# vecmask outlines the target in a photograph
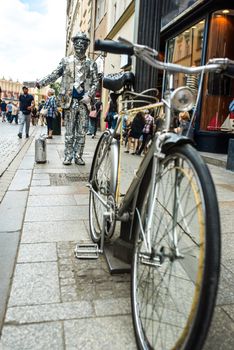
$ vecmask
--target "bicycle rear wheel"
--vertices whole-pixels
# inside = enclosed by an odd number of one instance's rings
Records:
[[[149,192],[146,196],[141,213],[143,228],[145,232],[150,213],[152,216],[152,222],[150,238],[151,249],[146,250],[143,240],[143,235],[140,231],[136,235],[133,258],[132,273],[132,311],[134,327],[138,346],[141,349],[179,349],[194,350],[201,349],[208,331],[215,303],[218,284],[220,264],[220,227],[218,205],[214,185],[208,169],[199,155],[190,144],[172,148],[163,161],[157,179],[157,188],[153,204],[149,205]],[[176,244],[172,242],[174,236],[176,240]]]
[[[119,150],[117,141],[113,139],[111,145],[108,138],[110,138],[109,133],[104,133],[101,137],[98,143],[93,160],[90,177],[89,181],[95,193],[90,191],[89,204],[89,220],[91,239],[96,243],[100,242],[103,223],[103,216],[105,211],[107,210],[101,201],[96,195],[96,192],[100,197],[104,203],[108,204],[114,211],[115,201],[115,197],[117,185],[118,163],[118,150]],[[115,219],[106,221],[105,232],[105,238],[110,239],[114,232],[115,226]]]

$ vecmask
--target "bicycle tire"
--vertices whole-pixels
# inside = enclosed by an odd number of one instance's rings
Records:
[[[117,141],[114,138],[109,146],[109,133],[105,132],[100,138],[96,148],[91,168],[90,178],[89,180],[93,190],[107,203],[111,206],[113,206],[113,212],[114,210],[116,189],[117,187],[118,163],[118,155],[119,149]],[[89,199],[89,221],[90,233],[92,241],[96,243],[100,243],[103,223],[103,215],[106,210],[104,206],[91,189]],[[113,219],[106,222],[105,231],[105,238],[106,240],[111,238],[114,232],[115,226],[115,220]]]
[[[145,250],[140,229],[136,234],[133,254],[131,292],[133,322],[138,349],[171,349],[196,350],[201,349],[207,335],[215,304],[219,278],[221,245],[219,212],[215,189],[209,170],[196,150],[190,144],[175,146],[170,149],[161,164],[160,170],[157,176],[158,189],[152,210],[153,216],[151,236],[151,252],[144,261]],[[143,227],[145,229],[150,210],[147,206],[149,195],[149,190],[141,209],[141,215]],[[175,251],[168,236],[177,230],[178,240],[178,249],[182,255],[180,259],[175,257]]]

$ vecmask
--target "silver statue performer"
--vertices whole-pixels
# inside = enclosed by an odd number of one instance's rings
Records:
[[[85,138],[88,127],[88,107],[91,100],[95,95],[98,85],[97,66],[95,62],[85,56],[86,51],[90,41],[85,33],[78,32],[72,39],[75,53],[75,55],[63,58],[56,69],[51,74],[38,81],[37,87],[46,86],[51,83],[55,82],[58,78],[62,76],[61,87],[59,98],[61,106],[64,110],[66,131],[65,136],[65,150],[64,152],[65,158],[63,162],[64,165],[70,165],[73,159],[76,164],[81,165],[86,165],[82,157],[85,144]]]

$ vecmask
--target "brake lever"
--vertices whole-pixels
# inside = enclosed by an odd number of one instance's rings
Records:
[[[117,40],[124,44],[125,44],[134,48],[134,50],[138,53],[142,53],[144,52],[150,55],[150,56],[154,56],[157,57],[158,55],[158,51],[151,48],[147,46],[138,44],[134,44],[126,39],[120,36],[117,38],[119,39]]]

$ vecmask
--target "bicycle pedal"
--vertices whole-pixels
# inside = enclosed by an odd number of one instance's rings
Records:
[[[100,252],[98,244],[90,244],[80,243],[82,244],[77,244],[74,251],[75,257],[78,259],[97,259],[99,256],[99,252]]]

